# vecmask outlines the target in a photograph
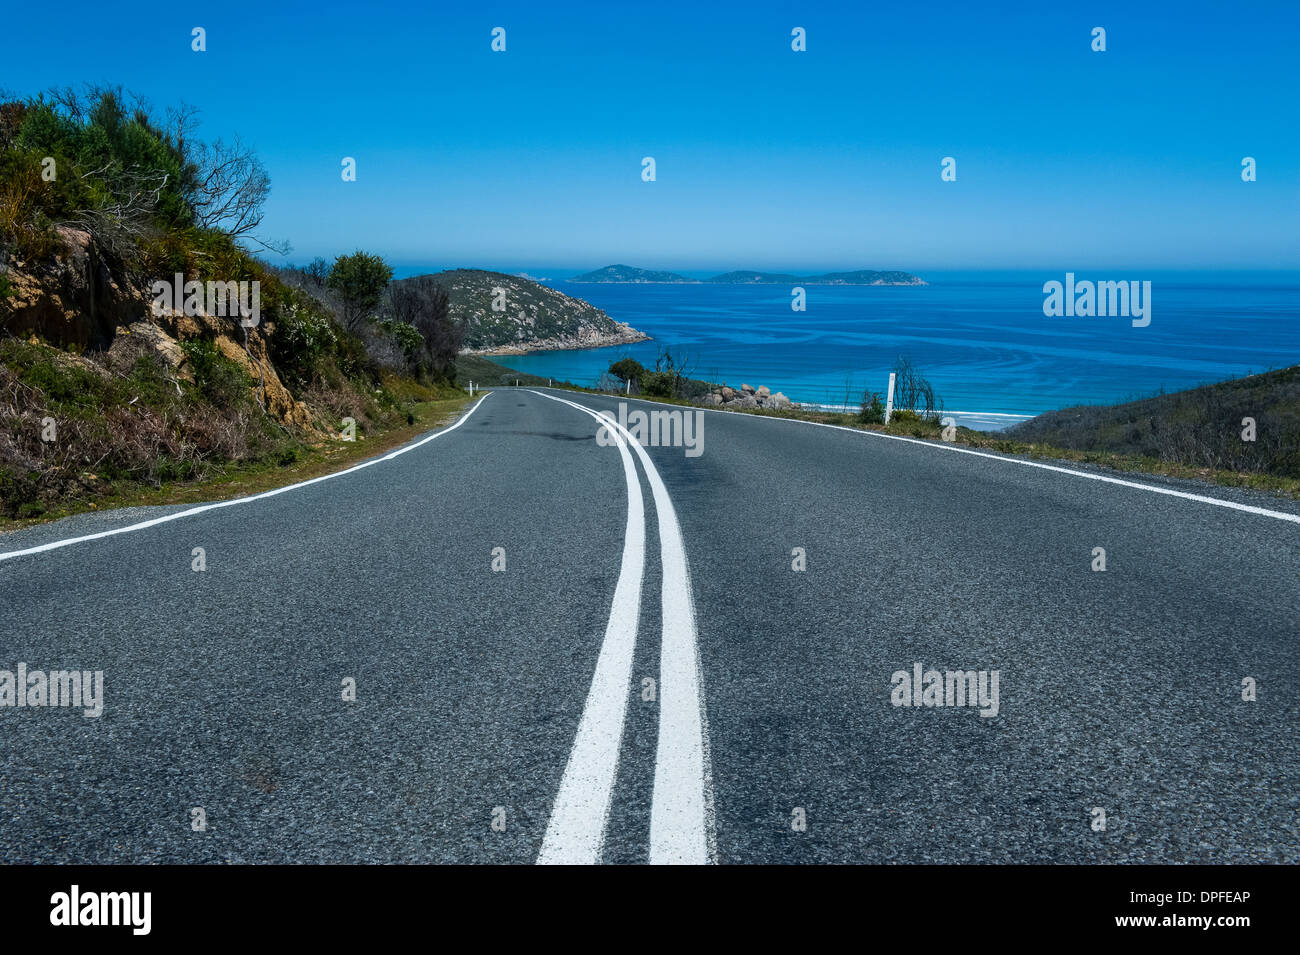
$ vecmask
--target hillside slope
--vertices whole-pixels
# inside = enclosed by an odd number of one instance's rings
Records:
[[[472,269],[455,269],[430,276],[449,293],[452,319],[465,321],[464,353],[515,354],[535,350],[601,347],[645,340],[648,336],[626,324],[614,320],[603,311],[586,302],[530,280],[498,272]]]
[[[1005,432],[1014,439],[1082,451],[1101,451],[1155,458],[1200,467],[1300,477],[1300,365],[1112,406],[1079,406],[1043,414]],[[1251,440],[1247,418],[1254,421],[1254,434]]]

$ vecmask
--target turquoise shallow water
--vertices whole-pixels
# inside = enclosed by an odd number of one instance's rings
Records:
[[[519,371],[592,384],[612,361],[629,354],[651,367],[662,346],[686,356],[692,377],[768,386],[798,401],[832,404],[857,403],[866,387],[884,392],[895,358],[906,355],[933,383],[946,411],[954,412],[965,425],[997,427],[1036,413],[1076,404],[1110,403],[1300,363],[1300,275],[1130,275],[1078,272],[1079,280],[1152,280],[1151,325],[1138,329],[1125,317],[1045,317],[1043,282],[1064,279],[1064,272],[982,277],[929,278],[925,287],[865,287],[807,286],[807,311],[793,312],[790,289],[783,286],[609,285],[547,282],[565,293],[584,299],[654,337],[654,341],[613,348],[538,353],[501,359]]]

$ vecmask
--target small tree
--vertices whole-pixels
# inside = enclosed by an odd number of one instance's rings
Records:
[[[665,376],[661,379],[655,379],[655,388],[660,391],[653,391],[650,385],[643,380],[642,384],[648,392],[657,394],[664,388],[668,389],[662,396],[679,396],[682,390],[682,382],[689,377],[691,367],[688,359],[682,354],[674,355],[670,347],[662,347],[655,363],[655,374]],[[666,386],[662,384],[663,380],[669,383]]]
[[[393,283],[388,289],[388,309],[396,321],[408,323],[418,331],[423,342],[416,355],[417,368],[426,372],[435,380],[453,380],[455,373],[455,361],[463,341],[464,325],[451,319],[450,297],[446,290],[429,276],[422,276]]]
[[[392,269],[380,256],[359,251],[349,256],[339,256],[330,271],[327,286],[338,293],[343,309],[343,325],[351,332],[355,333],[368,321],[372,319],[378,307],[385,288],[392,277]]]
[[[907,357],[898,357],[895,367],[895,396],[894,407],[900,410],[914,411],[924,418],[930,418],[942,408],[929,381],[920,374]]]
[[[324,258],[316,257],[302,270],[304,276],[316,286],[321,288],[325,287],[331,270],[330,264]]]
[[[217,230],[236,240],[253,241],[269,250],[285,255],[289,250],[288,242],[257,238],[253,234],[260,226],[264,216],[264,204],[270,193],[270,176],[253,150],[237,140],[228,144],[219,139],[211,144],[187,144],[186,158],[198,168],[186,197],[197,226]]]
[[[613,363],[608,369],[609,373],[625,382],[632,381],[639,383],[646,370],[639,362],[630,357],[625,357]]]

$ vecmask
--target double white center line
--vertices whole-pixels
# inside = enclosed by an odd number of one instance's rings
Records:
[[[645,530],[643,497],[628,447],[635,451],[649,480],[658,520],[662,574],[662,641],[658,686],[659,726],[651,817],[649,854],[651,863],[703,864],[714,861],[712,808],[707,749],[707,722],[702,698],[693,601],[682,535],[668,491],[645,449],[619,423],[574,402],[539,392],[534,393],[582,411],[599,421],[615,439],[623,464],[628,493],[628,516],[622,565],[607,630],[574,745],[564,773],[537,863],[599,863],[616,775],[629,696],[644,565]]]

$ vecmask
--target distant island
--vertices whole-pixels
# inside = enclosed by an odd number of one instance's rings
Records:
[[[685,284],[698,282],[672,272],[640,269],[624,265],[611,265],[570,279],[567,281],[582,283],[638,283],[661,284]]]
[[[817,275],[802,275],[744,270],[728,272],[702,280],[692,279],[672,272],[649,270],[615,264],[567,280],[574,283],[607,284],[774,284],[898,286],[919,286],[927,283],[912,273],[895,270],[862,270],[826,273]]]

